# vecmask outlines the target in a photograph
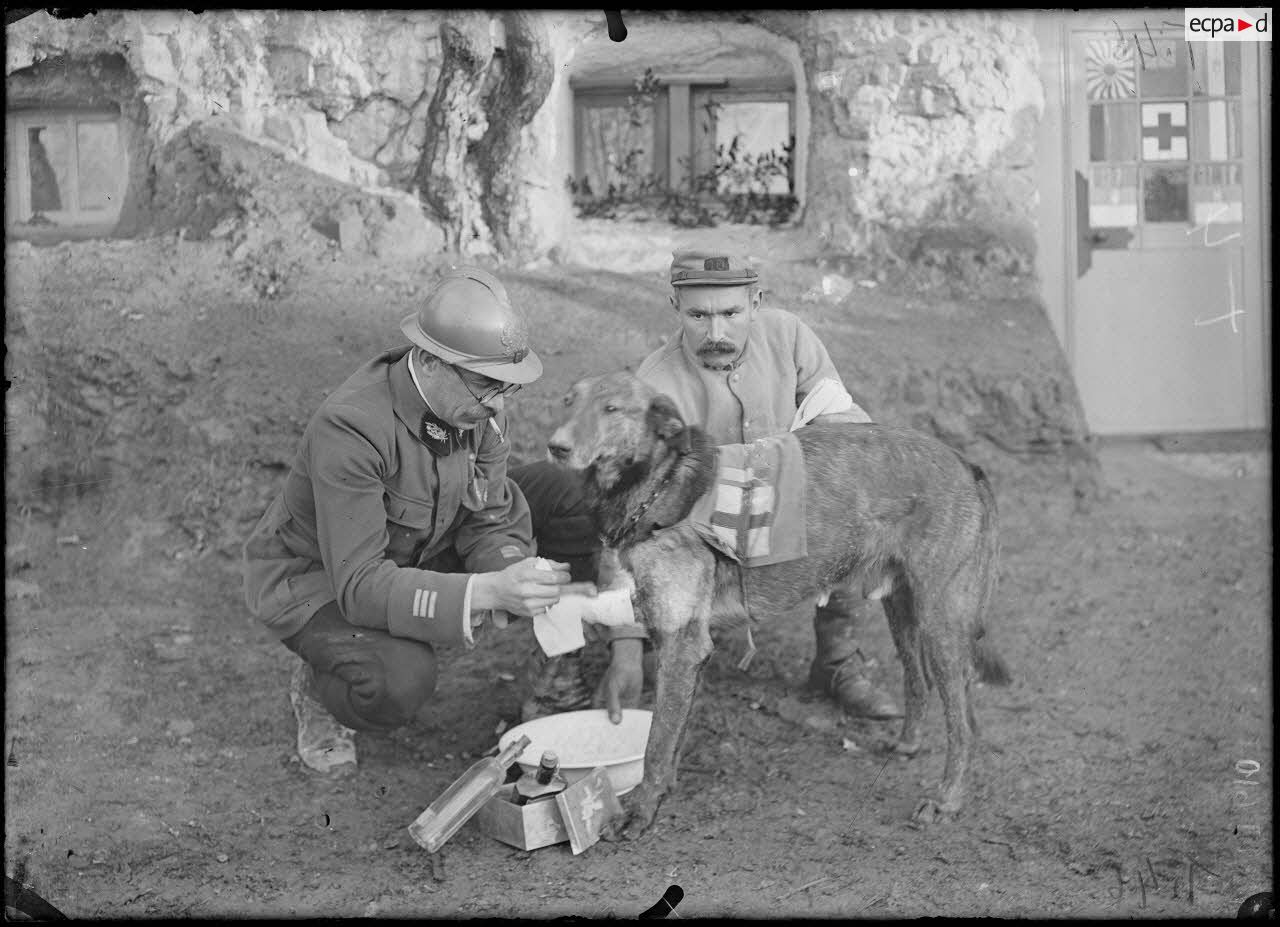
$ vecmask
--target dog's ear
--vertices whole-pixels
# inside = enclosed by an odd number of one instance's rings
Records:
[[[647,424],[651,431],[666,443],[672,449],[680,453],[687,453],[690,449],[689,431],[673,401],[667,395],[658,395],[652,399],[646,415]]]

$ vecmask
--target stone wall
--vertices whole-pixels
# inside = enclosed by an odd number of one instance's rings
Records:
[[[147,114],[147,130],[157,146],[164,145],[190,123],[224,119],[248,137],[278,144],[307,166],[336,179],[365,186],[398,186],[411,172],[421,146],[422,114],[434,82],[433,63],[438,57],[434,12],[396,11],[382,13],[245,10],[214,10],[197,13],[175,10],[105,10],[78,18],[56,19],[40,11],[7,28],[6,73],[10,75],[46,58],[77,59],[98,53],[121,54],[135,76]]]
[[[1037,71],[1039,52],[1031,31],[1031,13],[820,11],[805,22],[803,50],[810,68],[809,93],[814,129],[808,169],[811,194],[805,225],[839,249],[859,253],[876,244],[914,250],[925,231],[996,240],[1026,273],[1034,248],[1036,185],[1034,172],[1035,132],[1046,101]]]
[[[666,28],[674,35],[705,19],[758,25],[794,43],[810,122],[802,231],[832,251],[864,253],[880,250],[912,257],[931,248],[976,250],[1015,274],[1028,271],[1034,250],[1034,132],[1044,104],[1028,13],[826,11],[807,13],[628,13],[635,26]],[[108,10],[64,20],[39,11],[8,27],[6,74],[20,79],[41,62],[64,65],[108,54],[124,62],[132,88],[130,116],[145,121],[144,135],[156,153],[193,123],[219,123],[328,177],[366,189],[410,191],[439,69],[441,10],[348,11],[228,10],[193,12],[174,10]],[[561,76],[523,138],[517,174],[523,181],[524,213],[538,252],[544,255],[575,234],[564,179],[572,169],[572,97]],[[583,43],[598,43],[605,27],[602,11],[547,12],[558,75],[566,74]]]

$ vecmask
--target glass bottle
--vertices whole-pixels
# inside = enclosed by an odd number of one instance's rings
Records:
[[[474,764],[420,814],[408,829],[414,840],[429,852],[435,852],[503,786],[509,766],[531,742],[527,736],[522,736],[497,755],[483,759]]]

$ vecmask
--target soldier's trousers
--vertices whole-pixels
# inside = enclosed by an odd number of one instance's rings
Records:
[[[283,642],[311,666],[314,679],[313,693],[341,724],[357,730],[387,730],[406,724],[431,697],[437,680],[437,655],[429,644],[346,622],[335,602],[321,608],[301,630]],[[520,487],[529,505],[539,556],[569,564],[573,581],[594,581],[596,557],[600,544],[577,476],[554,464],[540,462],[509,467],[508,475]],[[461,560],[450,550],[427,566],[441,572],[461,572]]]

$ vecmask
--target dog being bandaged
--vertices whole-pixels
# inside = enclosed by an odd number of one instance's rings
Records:
[[[716,646],[715,633],[775,620],[795,620],[824,596],[838,593],[880,599],[902,668],[906,711],[893,751],[904,757],[918,755],[924,743],[923,726],[931,688],[941,696],[947,756],[940,783],[921,796],[911,816],[921,826],[962,810],[977,734],[972,691],[975,683],[1008,684],[1011,673],[988,635],[987,618],[998,578],[1000,543],[996,494],[983,470],[944,442],[917,429],[865,422],[835,387],[827,388],[828,406],[817,397],[799,418],[813,420],[759,448],[743,449],[738,500],[741,515],[743,488],[758,489],[762,470],[786,480],[786,442],[797,441],[802,452],[806,555],[751,568],[711,547],[687,518],[695,505],[716,491],[721,452],[698,425],[685,421],[674,401],[629,372],[619,371],[577,381],[566,398],[567,416],[548,441],[550,454],[584,476],[584,497],[604,539],[633,576],[635,613],[654,640],[656,682],[653,722],[647,739],[642,783],[626,797],[623,822],[610,825],[612,838],[634,839],[652,826],[664,799],[676,786],[681,755],[703,671]],[[775,484],[768,556],[781,554],[782,484]],[[748,514],[758,506],[755,494],[749,494]]]
[[[708,545],[746,567],[786,562],[806,556],[805,507],[805,472],[803,454],[793,433],[762,438],[751,443],[718,446],[716,486],[695,504],[687,519]],[[534,619],[535,634],[545,653],[552,657],[584,646],[581,623],[615,626],[635,623],[631,597],[635,585],[624,572],[614,586],[596,593],[565,591],[558,603]],[[868,423],[872,421],[837,380],[828,378],[819,382],[803,399],[791,424],[792,433],[820,416],[835,416],[851,422]],[[756,649],[749,640],[746,664]]]

